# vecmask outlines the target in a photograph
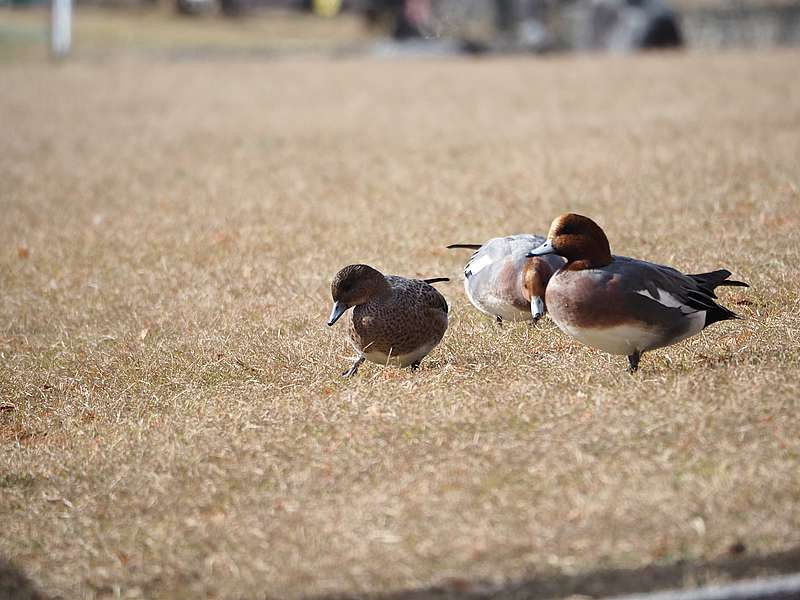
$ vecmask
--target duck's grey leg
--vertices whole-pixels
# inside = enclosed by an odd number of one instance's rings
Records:
[[[347,378],[351,377],[356,374],[360,366],[365,360],[365,356],[361,356],[356,358],[351,367],[346,371],[342,373],[343,377]]]
[[[641,356],[641,352],[637,351],[632,354],[628,356],[629,365],[628,372],[633,373],[638,370],[639,361]]]
[[[496,316],[496,323],[497,325],[502,327],[503,323],[503,319],[499,316]]]
[[[419,368],[421,360],[417,360],[417,361],[412,362],[410,366],[412,372],[417,371]]]

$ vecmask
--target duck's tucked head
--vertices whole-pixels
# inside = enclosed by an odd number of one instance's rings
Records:
[[[526,299],[531,302],[531,313],[534,320],[537,320],[545,314],[546,310],[544,302],[546,287],[555,269],[553,269],[546,259],[535,257],[530,257],[525,265],[524,276],[524,288],[523,293]]]
[[[331,290],[334,306],[327,324],[331,326],[341,317],[343,313],[351,307],[367,302],[371,297],[381,292],[387,285],[384,275],[370,266],[362,264],[354,264],[341,269],[335,276],[331,284]]]
[[[573,213],[569,213],[560,216],[554,220],[549,231],[547,241],[538,248],[532,251],[528,256],[539,256],[549,254],[557,254],[567,259],[568,263],[581,263],[581,267],[588,268],[609,265],[612,261],[608,239],[602,229],[592,220],[587,217]]]

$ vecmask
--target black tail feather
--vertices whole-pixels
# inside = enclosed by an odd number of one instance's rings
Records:
[[[715,304],[713,309],[706,311],[704,328],[716,322],[740,318],[737,314],[724,307]]]
[[[732,273],[724,268],[713,272],[688,275],[697,283],[699,291],[693,291],[688,293],[689,305],[699,310],[706,310],[705,327],[717,321],[740,318],[735,313],[713,301],[716,297],[715,290],[719,286],[742,287],[750,287],[747,283],[728,279]]]
[[[447,249],[451,249],[460,248],[476,250],[480,249],[483,246],[480,244],[452,244],[447,246]]]
[[[744,287],[749,288],[749,284],[736,280],[726,280],[719,283],[718,286]]]
[[[451,278],[444,277],[441,277],[437,278],[423,279],[424,283],[432,284],[440,282],[449,282]]]
[[[734,280],[727,280],[731,276],[731,272],[725,269],[705,273],[688,275],[697,282],[700,287],[708,290],[713,293],[714,289],[719,286],[744,287],[750,287],[747,283]]]

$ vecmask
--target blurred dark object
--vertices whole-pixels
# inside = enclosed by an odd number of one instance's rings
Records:
[[[212,0],[176,0],[175,8],[178,13],[185,16],[195,16],[208,13],[213,10],[214,4]]]
[[[431,19],[431,0],[372,0],[364,3],[363,10],[368,25],[390,32],[394,39],[401,40],[423,37],[426,25]]]
[[[683,37],[677,16],[662,0],[590,0],[592,1],[578,4],[583,10],[587,11],[586,30],[578,34],[576,46],[582,49],[624,51],[658,48],[675,48],[683,45]]]
[[[249,0],[220,0],[220,7],[222,14],[228,17],[240,17],[246,15],[251,7],[251,4]]]
[[[498,30],[504,32],[511,32],[515,26],[518,17],[514,0],[496,0],[496,25]]]
[[[39,590],[37,585],[15,564],[3,557],[0,557],[0,599],[29,600],[47,600],[47,596]]]
[[[728,551],[729,555],[740,555],[745,553],[747,549],[745,545],[740,539],[729,546]]]
[[[363,13],[369,26],[386,32],[397,40],[409,40],[422,38],[454,41],[467,51],[515,51],[525,49],[541,49],[548,35],[543,23],[543,17],[547,14],[549,5],[554,4],[553,0],[364,0],[360,5],[356,3],[352,8]]]

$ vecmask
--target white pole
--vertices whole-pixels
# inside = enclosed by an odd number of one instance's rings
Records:
[[[55,58],[63,58],[69,53],[71,44],[72,14],[72,0],[51,0],[50,29],[50,47],[51,55]]]

